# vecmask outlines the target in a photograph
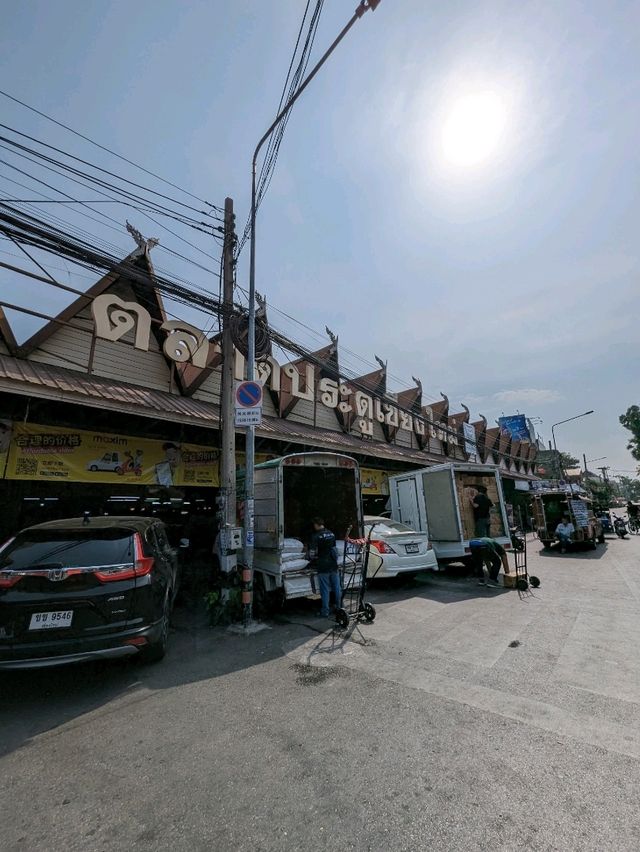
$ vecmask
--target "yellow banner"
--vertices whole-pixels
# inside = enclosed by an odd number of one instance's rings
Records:
[[[389,493],[387,474],[383,471],[374,469],[361,468],[361,485],[363,495],[388,495]]]
[[[0,420],[0,479],[4,476],[8,458],[8,453],[11,441],[12,427],[12,422],[8,420]]]
[[[219,486],[219,453],[217,449],[180,442],[165,441],[68,428],[14,423],[10,441],[5,475],[7,479],[110,483],[153,484],[165,486]],[[2,429],[0,429],[0,477],[5,467],[2,462]]]

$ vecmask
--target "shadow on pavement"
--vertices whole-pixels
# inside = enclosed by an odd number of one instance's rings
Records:
[[[595,550],[584,548],[574,547],[570,549],[563,555],[555,545],[551,548],[542,548],[534,551],[536,555],[545,558],[555,558],[563,560],[571,560],[590,561],[602,559],[608,551],[609,543],[605,542],[604,544],[599,544]]]
[[[471,576],[467,567],[451,565],[443,572],[419,572],[414,578],[399,577],[373,581],[368,590],[368,596],[372,603],[392,603],[399,602],[409,597],[419,597],[433,600],[442,603],[453,603],[473,598],[496,597],[511,590],[503,588],[489,588],[485,586],[479,586],[475,577]]]
[[[231,635],[223,628],[210,628],[202,606],[185,605],[175,608],[168,654],[161,662],[145,666],[134,657],[118,660],[95,662],[49,668],[0,672],[0,757],[28,744],[34,738],[96,711],[114,712],[120,703],[140,703],[141,722],[144,714],[144,702],[158,691],[216,678],[261,664],[284,655],[285,641],[289,647],[309,641],[310,631],[300,624],[281,625],[277,630],[267,629],[251,637]],[[318,633],[330,626],[327,620],[320,621],[312,616]]]

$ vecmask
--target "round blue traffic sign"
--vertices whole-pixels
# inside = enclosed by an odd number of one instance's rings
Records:
[[[236,401],[238,405],[244,408],[253,408],[261,405],[263,392],[262,385],[254,381],[246,381],[239,384],[236,390]]]

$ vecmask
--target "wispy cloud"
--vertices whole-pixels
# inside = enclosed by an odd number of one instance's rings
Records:
[[[493,399],[499,402],[514,403],[541,404],[554,402],[559,400],[563,397],[558,391],[550,389],[530,388],[522,388],[518,389],[509,389],[500,391],[493,394]]]

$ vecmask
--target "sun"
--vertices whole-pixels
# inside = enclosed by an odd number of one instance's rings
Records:
[[[496,91],[484,90],[462,96],[453,102],[443,122],[441,133],[441,146],[444,157],[451,165],[462,167],[471,167],[481,164],[496,154],[503,143],[507,121],[507,109],[504,101]]]

